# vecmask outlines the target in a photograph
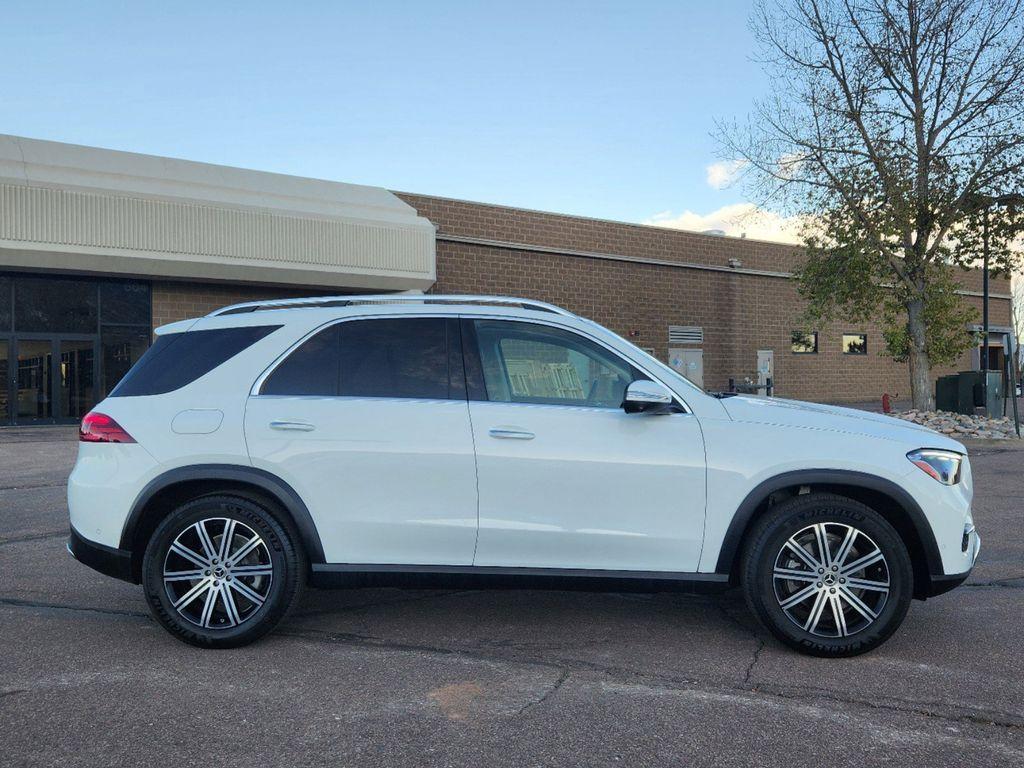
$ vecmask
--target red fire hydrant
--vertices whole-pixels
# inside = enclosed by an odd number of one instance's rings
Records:
[[[892,408],[890,396],[887,392],[882,395],[882,406],[883,412],[887,414],[891,413]]]

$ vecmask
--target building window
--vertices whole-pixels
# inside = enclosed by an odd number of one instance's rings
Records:
[[[850,355],[867,355],[867,334],[843,334],[842,339],[842,344],[843,354]]]
[[[791,349],[794,354],[816,354],[818,351],[818,332],[813,332],[793,331],[791,337]]]

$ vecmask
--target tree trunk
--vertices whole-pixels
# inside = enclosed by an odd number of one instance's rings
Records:
[[[908,302],[906,306],[908,316],[907,329],[910,343],[909,360],[912,402],[915,409],[922,410],[933,410],[935,405],[929,360],[926,348],[926,330],[924,314],[924,301],[922,297]]]

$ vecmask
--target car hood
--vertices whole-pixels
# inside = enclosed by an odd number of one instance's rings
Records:
[[[938,448],[968,453],[962,444],[926,427],[887,415],[849,408],[775,398],[748,396],[731,396],[721,400],[724,408],[733,420],[802,428],[825,430],[876,437],[905,443],[914,447]]]

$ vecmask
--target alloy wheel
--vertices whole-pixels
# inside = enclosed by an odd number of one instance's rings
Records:
[[[238,626],[252,618],[267,600],[273,580],[274,570],[269,550],[262,537],[246,524],[231,518],[207,518],[189,525],[172,541],[164,561],[163,580],[167,598],[178,614],[188,621],[205,629],[227,629]]]
[[[876,621],[884,609],[890,590],[889,567],[883,552],[869,536],[855,527],[840,523],[818,523],[801,529],[785,541],[776,557],[772,574],[775,593],[779,605],[788,618],[803,630],[819,637],[842,638],[861,632]]]

